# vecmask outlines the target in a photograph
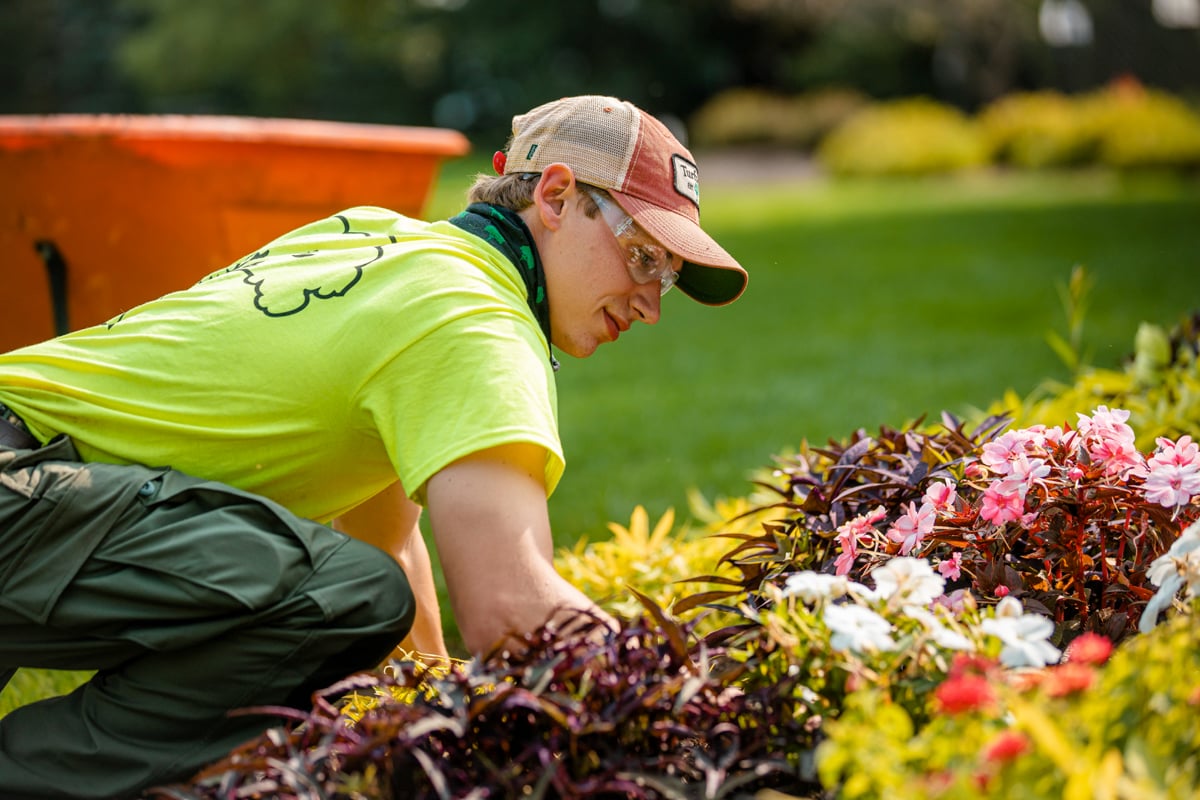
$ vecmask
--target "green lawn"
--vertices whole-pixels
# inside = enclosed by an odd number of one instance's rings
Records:
[[[1045,340],[1047,331],[1065,326],[1057,291],[1077,262],[1085,265],[1096,281],[1084,336],[1097,365],[1114,365],[1129,350],[1139,321],[1169,324],[1200,305],[1200,181],[1159,176],[1129,178],[1091,173],[836,183],[705,185],[704,224],[752,273],[744,298],[724,310],[698,306],[676,291],[667,296],[659,326],[637,326],[584,362],[565,357],[559,374],[560,416],[569,469],[550,505],[558,545],[606,535],[606,521],[627,521],[635,504],[644,504],[655,518],[670,505],[685,513],[687,488],[696,487],[709,496],[747,494],[749,473],[800,442],[841,438],[856,428],[902,423],[923,414],[987,405],[1008,387],[1025,393],[1046,376],[1067,377]],[[459,161],[445,167],[428,214],[445,216],[459,209],[463,192],[482,161]],[[26,669],[0,699],[0,713],[46,691],[47,674]]]

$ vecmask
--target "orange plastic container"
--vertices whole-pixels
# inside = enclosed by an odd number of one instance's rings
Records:
[[[297,226],[353,205],[380,205],[411,216],[421,214],[442,160],[467,154],[470,144],[460,132],[440,129],[303,120],[198,116],[0,116],[0,268],[4,290],[0,295],[0,351],[39,341],[62,331],[98,324],[144,301],[187,286]]]

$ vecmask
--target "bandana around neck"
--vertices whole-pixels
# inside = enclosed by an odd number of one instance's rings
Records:
[[[550,323],[548,299],[546,292],[544,270],[529,230],[518,214],[510,209],[486,203],[472,203],[461,213],[449,219],[450,223],[486,241],[500,251],[514,264],[526,287],[528,303],[536,318],[548,346],[550,346]],[[550,362],[556,372],[559,368],[559,363],[551,353]]]

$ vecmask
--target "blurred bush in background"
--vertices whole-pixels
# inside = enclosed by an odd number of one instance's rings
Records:
[[[863,110],[832,131],[820,144],[817,155],[823,165],[836,175],[897,175],[951,172],[981,165],[988,160],[987,148],[973,121],[957,109],[926,98],[919,97],[876,104]]]
[[[696,145],[711,147],[746,145],[789,148],[811,153],[834,175],[906,175],[955,172],[991,164],[1032,169],[1098,165],[1120,169],[1159,168],[1189,170],[1200,167],[1200,113],[1180,97],[1125,77],[1097,90],[1074,94],[1050,90],[1015,92],[992,101],[974,115],[926,96],[875,102],[852,90],[825,90],[791,96],[746,89],[724,91],[702,106],[689,121]]]

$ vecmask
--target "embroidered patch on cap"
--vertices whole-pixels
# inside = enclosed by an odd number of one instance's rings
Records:
[[[700,203],[700,192],[697,166],[682,156],[676,154],[671,156],[674,179],[674,187],[677,192],[691,201],[698,207]]]

